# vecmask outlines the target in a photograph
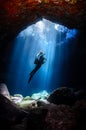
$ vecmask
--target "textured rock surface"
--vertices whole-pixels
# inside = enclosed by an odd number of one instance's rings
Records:
[[[0,95],[0,130],[8,129],[11,130],[46,130],[76,130],[74,129],[82,130],[86,130],[86,99],[80,100],[79,100],[71,107],[67,105],[61,105],[49,104],[39,107],[31,109],[27,109],[26,111],[21,110],[23,109],[18,108],[18,106],[2,95]]]
[[[65,87],[60,87],[62,88],[59,88],[51,93],[47,100],[52,103],[57,104],[63,104],[72,105],[75,101],[75,97],[74,92],[71,92],[73,91],[69,88]]]
[[[76,129],[79,130],[86,130],[86,99],[82,99],[82,100],[77,101],[72,108],[75,112],[76,114],[77,120]]]
[[[5,127],[8,127],[5,129],[9,128],[9,130],[10,130],[11,125],[17,124],[21,122],[24,117],[26,117],[27,113],[18,108],[18,106],[2,95],[0,93],[0,129],[3,130],[4,130]]]
[[[51,103],[58,104],[56,105],[62,104],[66,104],[71,106],[72,105],[77,101],[82,99],[86,99],[86,91],[82,89],[78,90],[79,91],[74,91],[73,88],[61,87],[53,91],[50,95],[47,100]]]
[[[5,83],[1,83],[0,86],[0,94],[4,95],[5,97],[10,98],[10,94],[8,90],[7,85]]]
[[[68,106],[67,105],[63,105],[53,106],[54,105],[50,106],[48,113],[45,120],[46,124],[46,130],[50,130],[48,129],[53,130],[73,130],[75,126],[76,122],[76,119],[75,114],[72,109]]]
[[[86,6],[86,1],[84,0],[68,0],[70,1],[62,0],[44,0],[41,2],[40,0],[40,2],[33,0],[27,1],[29,0],[24,1],[20,0],[9,0],[7,1],[1,0],[0,5],[0,34],[3,34],[1,35],[0,36],[0,43],[4,43],[13,40],[14,37],[23,29],[27,26],[31,24],[37,20],[43,18],[45,18],[55,22],[57,22],[71,28],[75,28],[84,29],[86,28],[86,10],[85,12]],[[72,2],[73,4],[70,3]]]

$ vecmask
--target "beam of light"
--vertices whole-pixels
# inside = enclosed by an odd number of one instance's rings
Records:
[[[45,19],[41,19],[43,20],[39,21],[32,25],[26,28],[26,29],[19,33],[15,40],[15,45],[11,60],[9,67],[8,74],[9,75],[7,81],[8,86],[12,87],[12,93],[21,93],[24,95],[30,94],[35,92],[39,92],[40,91],[45,90],[49,91],[50,88],[48,87],[54,87],[52,86],[50,85],[55,85],[56,86],[59,79],[60,68],[61,66],[64,49],[63,48],[63,44],[67,44],[71,38],[74,38],[77,33],[76,29],[70,30],[67,28],[58,24],[53,23]],[[34,76],[30,84],[28,86],[28,82],[29,74],[31,72],[35,65],[34,66],[34,61],[35,55],[40,51],[38,50],[43,50],[47,59],[46,63],[42,65],[42,66]],[[67,50],[66,55],[66,59],[68,54],[68,52]],[[28,91],[27,93],[27,89],[28,87]]]

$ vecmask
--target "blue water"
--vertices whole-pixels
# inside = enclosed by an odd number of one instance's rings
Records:
[[[70,56],[74,54],[75,49],[74,49],[76,37],[78,31],[74,29],[68,29],[68,28],[58,24],[52,22],[45,19],[42,19],[42,20],[35,23],[30,26],[28,26],[25,30],[21,31],[15,39],[14,44],[14,49],[13,49],[8,70],[8,74],[7,85],[9,89],[10,87],[10,93],[12,94],[19,93],[23,95],[31,95],[32,93],[36,93],[43,90],[47,90],[48,92],[52,91],[56,88],[58,88],[61,84],[61,76],[64,75],[64,72],[62,72],[62,65],[67,62]],[[29,74],[33,69],[35,66],[34,61],[35,55],[40,51],[38,50],[43,50],[45,54],[45,56],[47,60],[36,73],[29,84],[28,83]],[[66,67],[64,68],[67,68],[66,63],[65,65]]]

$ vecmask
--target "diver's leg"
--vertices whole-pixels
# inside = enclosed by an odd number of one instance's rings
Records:
[[[34,75],[30,75],[29,80],[28,78],[28,82],[29,84],[31,80],[33,76]]]
[[[34,74],[34,70],[36,69],[33,69],[30,74],[28,81],[29,84]]]
[[[30,76],[28,82],[29,84],[31,80],[34,75],[41,66],[42,65],[37,65],[32,71],[30,74]]]

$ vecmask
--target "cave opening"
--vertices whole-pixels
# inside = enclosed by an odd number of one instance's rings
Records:
[[[75,43],[78,32],[78,30],[74,29],[68,29],[67,27],[57,24],[59,23],[54,23],[48,20],[44,19],[38,21],[30,26],[29,26],[18,34],[14,41],[14,47],[11,55],[10,62],[8,69],[8,73],[7,80],[6,82],[11,94],[20,93],[25,96],[27,95],[31,95],[34,93],[36,93],[45,90],[49,92],[50,92],[59,87],[68,85],[68,81],[69,61],[74,54],[76,50],[75,47]],[[28,84],[28,79],[30,71],[31,72],[35,65],[34,66],[34,61],[35,55],[40,51],[38,50],[43,50],[44,54],[45,52],[46,62],[42,66],[36,73],[32,79],[30,84]]]

